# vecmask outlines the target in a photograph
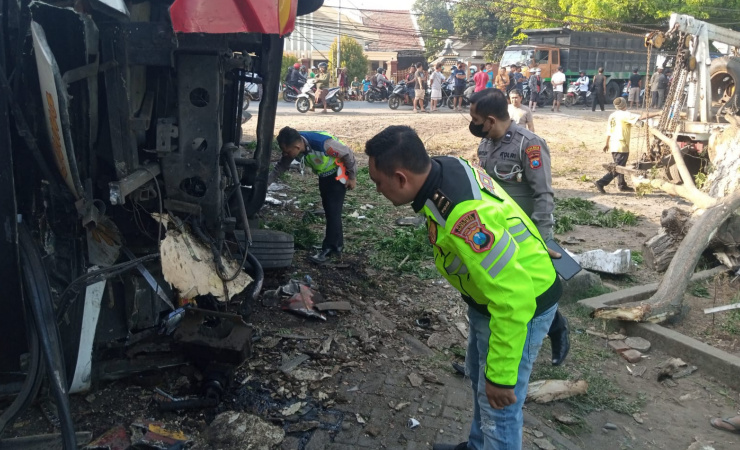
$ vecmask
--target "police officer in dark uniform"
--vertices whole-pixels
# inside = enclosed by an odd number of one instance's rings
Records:
[[[508,103],[504,93],[495,89],[487,89],[472,96],[470,113],[472,120],[469,129],[474,136],[482,138],[478,151],[479,163],[486,171],[518,204],[525,213],[529,215],[544,240],[552,238],[554,199],[551,176],[549,148],[543,139],[512,121],[508,114]],[[552,365],[561,365],[570,349],[567,323],[567,319],[558,312],[549,331],[552,347]],[[551,256],[560,257],[552,251]]]

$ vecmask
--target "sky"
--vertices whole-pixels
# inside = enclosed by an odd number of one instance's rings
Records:
[[[341,6],[345,7],[365,9],[376,9],[399,10],[410,10],[415,0],[334,0],[324,0],[324,5],[328,6],[337,7],[341,1]]]

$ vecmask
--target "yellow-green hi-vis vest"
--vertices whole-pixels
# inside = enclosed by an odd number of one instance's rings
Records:
[[[421,210],[426,215],[430,241],[434,247],[435,264],[440,273],[461,292],[465,301],[472,307],[491,318],[489,326],[491,331],[485,374],[490,383],[503,387],[513,387],[516,383],[523,347],[526,340],[528,321],[558,303],[561,287],[545,244],[536,227],[518,206],[483,169],[458,158],[440,157],[432,159],[432,172],[414,203],[415,208],[423,203]]]

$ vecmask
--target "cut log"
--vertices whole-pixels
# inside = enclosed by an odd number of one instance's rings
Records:
[[[667,269],[675,254],[680,244],[680,241],[667,233],[664,229],[661,229],[658,235],[653,236],[643,244],[643,255],[645,266],[657,272],[663,272]]]
[[[680,312],[684,294],[687,288],[690,278],[702,254],[709,244],[720,226],[740,207],[740,191],[736,191],[731,195],[723,199],[715,206],[706,210],[695,222],[679,247],[664,276],[655,294],[645,301],[625,304],[620,306],[599,308],[593,312],[595,318],[640,321],[661,322]]]
[[[661,225],[666,231],[669,234],[676,237],[683,237],[690,227],[688,223],[691,218],[691,212],[676,207],[672,207],[663,211],[661,215]]]

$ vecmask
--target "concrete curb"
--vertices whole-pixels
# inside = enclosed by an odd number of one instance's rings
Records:
[[[674,356],[680,357],[690,363],[705,369],[706,373],[722,383],[736,390],[740,389],[740,358],[677,332],[657,324],[620,321],[630,336],[638,336],[649,340],[654,346],[658,346],[664,351]],[[657,291],[658,283],[630,288],[579,301],[578,303],[592,310],[603,307],[645,300]],[[694,282],[711,278],[728,270],[725,266],[715,268],[695,273],[690,279]]]
[[[656,324],[646,323],[622,322],[629,336],[640,336],[650,341],[653,346],[659,346],[661,350],[674,356],[679,356],[688,363],[695,365],[708,376],[712,377],[731,388],[740,391],[740,358],[680,333]]]

